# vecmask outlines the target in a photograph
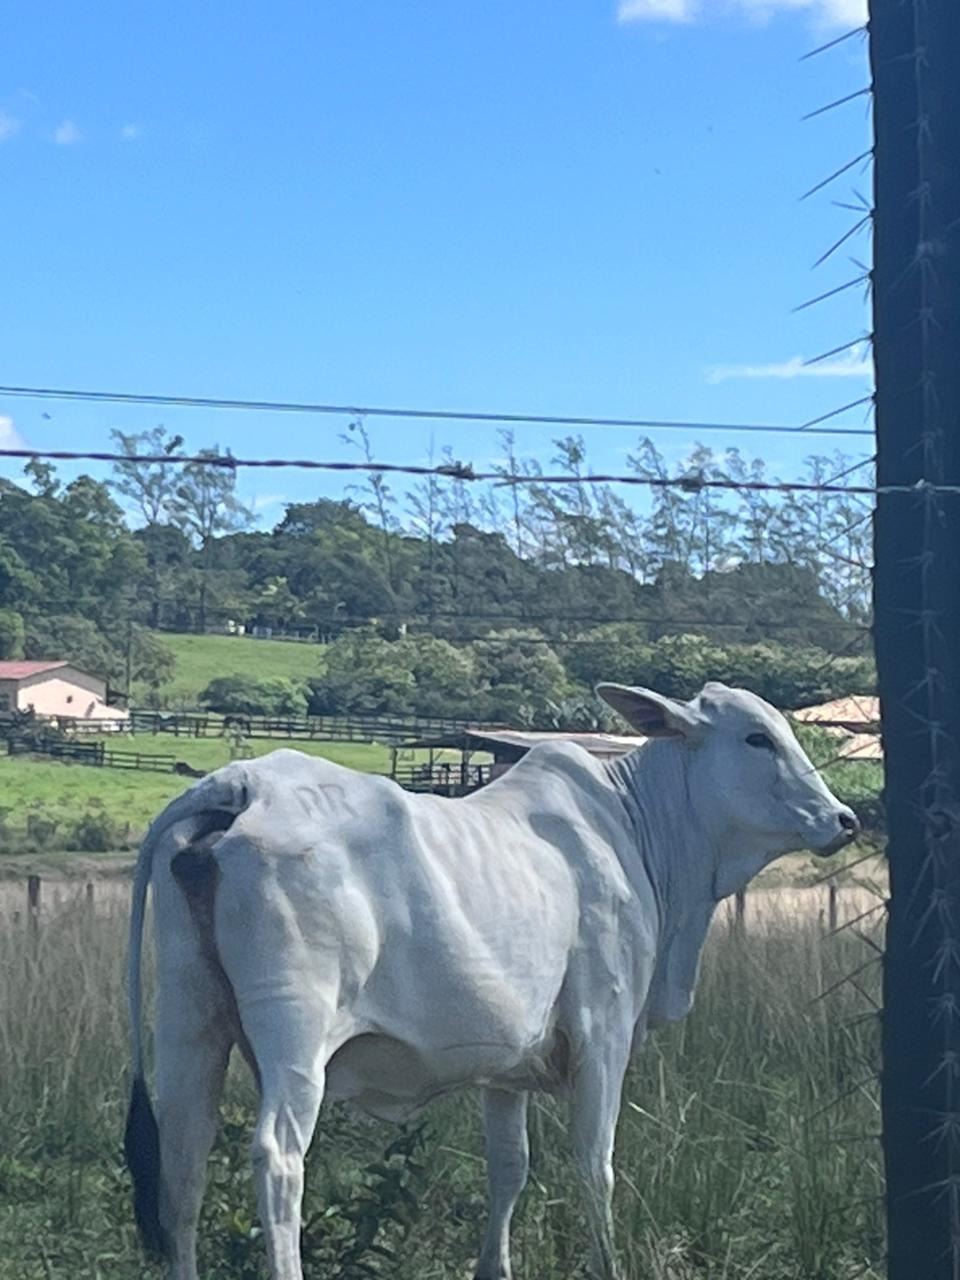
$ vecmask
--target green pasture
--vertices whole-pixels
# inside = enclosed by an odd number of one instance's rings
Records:
[[[163,806],[191,784],[191,779],[177,774],[115,769],[29,757],[0,755],[0,855],[47,852],[63,848],[76,848],[98,853],[134,845]],[[231,760],[231,744],[226,737],[195,738],[139,734],[113,735],[103,740],[108,749],[171,756],[207,773]],[[293,748],[366,773],[390,773],[392,751],[387,745],[350,742],[321,742],[250,739],[243,744],[243,751],[254,758],[281,748]],[[403,760],[427,758],[425,752],[407,753]],[[77,823],[87,823],[78,838]],[[458,753],[447,753],[446,758],[459,759]]]
[[[248,636],[205,635],[158,633],[158,639],[172,650],[176,659],[176,668],[172,681],[161,689],[161,696],[167,706],[196,707],[199,693],[214,678],[231,675],[259,678],[282,676],[303,680],[322,675],[324,646],[305,642],[256,639]],[[147,688],[135,686],[133,691],[136,700],[141,703],[146,701]]]

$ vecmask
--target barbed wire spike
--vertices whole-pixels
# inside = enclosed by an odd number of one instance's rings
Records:
[[[802,63],[834,48],[854,37],[867,35],[869,30],[869,23],[865,23],[825,43],[801,56],[799,60]]]
[[[863,217],[814,262],[812,269],[816,269],[823,264],[846,243],[856,235],[867,225],[872,221],[873,215],[872,210]]]
[[[799,198],[800,203],[805,201],[825,188],[860,163],[873,158],[873,149],[870,148],[836,170],[827,177],[805,192]]]
[[[818,417],[805,424],[801,429],[802,430],[819,425],[819,424],[850,410],[864,404],[872,404],[875,399],[875,393],[872,392],[868,395],[857,399]]]
[[[871,84],[831,102],[801,117],[801,122],[807,122],[841,106],[873,93],[873,88]]]
[[[866,270],[863,274],[793,308],[793,313],[798,313],[851,289],[870,280],[870,272]]]
[[[873,333],[868,333],[860,337],[803,361],[803,367],[809,367],[837,355],[853,350],[862,345],[872,345],[873,339]],[[866,363],[866,354],[863,361]]]

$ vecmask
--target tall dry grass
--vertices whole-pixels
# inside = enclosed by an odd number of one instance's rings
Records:
[[[627,1275],[655,1280],[839,1280],[881,1276],[882,1235],[876,1089],[876,965],[822,999],[814,999],[875,956],[851,929],[827,940],[816,913],[799,910],[794,894],[781,915],[768,907],[742,935],[721,921],[708,945],[695,1012],[682,1024],[656,1033],[629,1074],[619,1130],[617,1220]],[[131,1228],[126,1179],[119,1157],[126,1088],[127,1036],[123,974],[126,934],[125,902],[103,903],[94,915],[80,898],[32,931],[26,915],[0,914],[0,1273],[3,1280],[127,1280],[147,1274]],[[485,1205],[478,1108],[461,1098],[441,1103],[391,1151],[399,1132],[335,1108],[325,1114],[310,1158],[306,1275],[326,1279],[381,1275],[411,1280],[465,1276],[475,1256]],[[515,1271],[527,1280],[555,1280],[581,1274],[586,1253],[578,1189],[567,1161],[563,1106],[540,1099],[532,1109],[533,1175],[515,1222]],[[239,1070],[231,1080],[204,1216],[203,1271],[212,1280],[265,1277],[247,1170],[251,1088]]]

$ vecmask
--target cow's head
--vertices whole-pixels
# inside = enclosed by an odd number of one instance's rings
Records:
[[[754,694],[711,682],[691,702],[683,703],[643,689],[610,684],[599,685],[597,693],[646,738],[676,738],[690,749],[688,769],[690,800],[724,855],[724,868],[718,868],[720,894],[732,891],[773,858],[794,850],[809,849],[825,857],[852,841],[860,828],[854,813],[832,794],[798,742],[785,716]]]

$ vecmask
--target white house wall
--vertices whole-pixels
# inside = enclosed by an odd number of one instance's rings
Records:
[[[31,705],[38,716],[64,716],[82,719],[126,719],[127,713],[124,709],[108,706],[101,695],[75,680],[56,675],[40,680],[35,679],[31,682],[21,682],[17,691],[17,709],[26,711]]]

